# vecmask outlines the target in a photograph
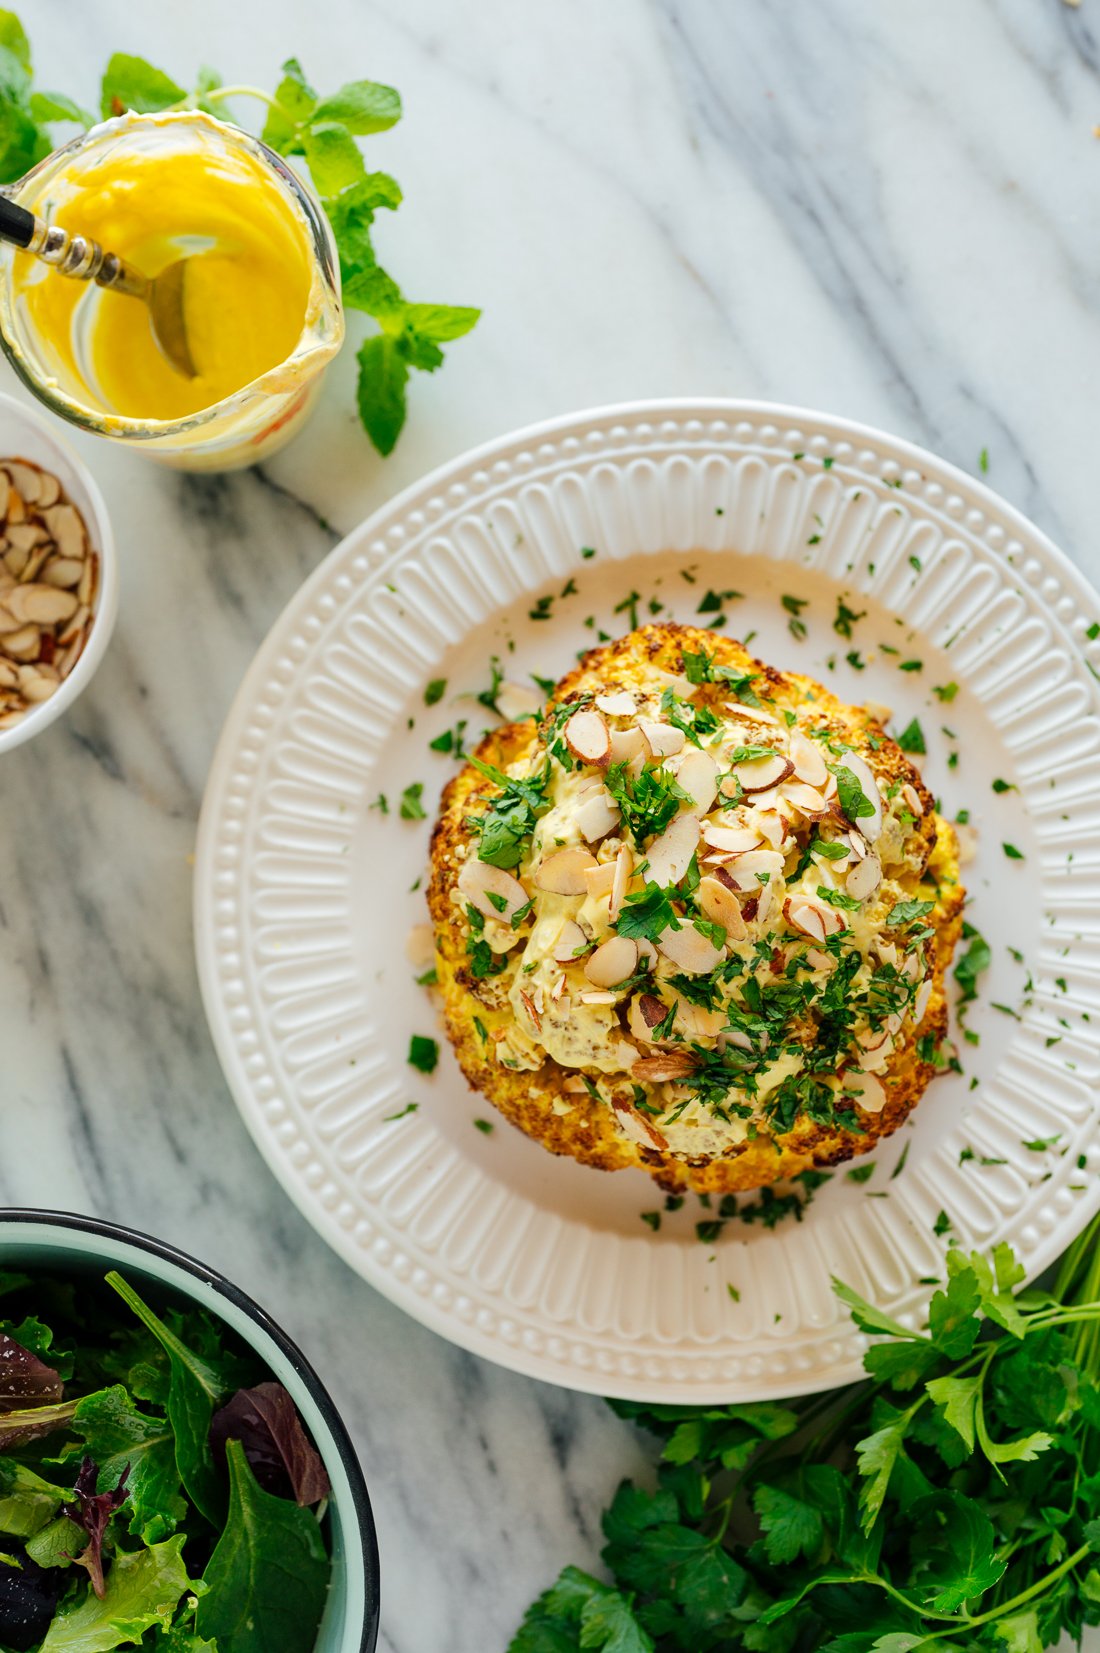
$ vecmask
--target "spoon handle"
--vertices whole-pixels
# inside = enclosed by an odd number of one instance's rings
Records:
[[[129,267],[115,253],[107,252],[94,240],[79,234],[72,234],[57,225],[49,225],[26,209],[0,196],[0,238],[25,249],[66,276],[81,280],[91,280],[101,287],[145,298],[148,287],[147,279]]]

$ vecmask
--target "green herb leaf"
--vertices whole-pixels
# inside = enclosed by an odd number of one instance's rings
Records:
[[[175,1439],[169,1419],[141,1413],[123,1385],[116,1385],[81,1399],[73,1417],[73,1430],[82,1440],[85,1452],[97,1461],[99,1490],[116,1486],[128,1466],[129,1531],[149,1545],[169,1537],[186,1514],[175,1453]]]
[[[82,1595],[68,1598],[62,1604],[38,1653],[104,1653],[139,1640],[153,1625],[168,1629],[180,1598],[191,1585],[180,1553],[185,1539],[179,1535],[160,1544],[132,1552],[118,1552],[108,1573],[104,1598],[97,1598],[89,1586]]]
[[[330,1565],[314,1514],[288,1499],[273,1496],[260,1489],[239,1440],[230,1439],[225,1447],[230,1486],[228,1518],[202,1579],[208,1591],[199,1598],[195,1622],[199,1634],[216,1642],[218,1653],[300,1653],[314,1644],[329,1585]]]
[[[392,452],[406,418],[406,388],[409,370],[407,360],[398,347],[398,342],[390,333],[381,333],[366,339],[357,352],[359,367],[357,396],[360,418],[373,444],[384,457]]]
[[[130,110],[140,113],[150,113],[166,109],[185,100],[188,92],[161,70],[139,57],[115,52],[109,60],[101,82],[100,113],[105,118]]]
[[[898,745],[905,753],[925,755],[927,751],[925,737],[919,721],[915,716],[896,738]]]
[[[390,129],[401,119],[402,111],[400,95],[394,88],[367,79],[345,84],[334,93],[320,101],[312,111],[312,119],[317,122],[336,122],[341,124],[351,133],[365,135]]]
[[[412,1034],[407,1059],[408,1063],[422,1073],[427,1074],[434,1072],[439,1059],[439,1044],[434,1038]]]

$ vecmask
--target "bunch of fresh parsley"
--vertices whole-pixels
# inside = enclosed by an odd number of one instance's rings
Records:
[[[653,1431],[664,1443],[656,1488],[622,1484],[603,1520],[608,1583],[570,1566],[528,1612],[509,1653],[812,1653],[1036,1653],[1100,1619],[1100,1228],[1097,1218],[1068,1252],[1051,1290],[1017,1290],[1024,1273],[1005,1244],[986,1256],[949,1251],[946,1283],[930,1297],[923,1330],[911,1331],[836,1283],[859,1328],[877,1337],[864,1358],[868,1379],[852,1389],[790,1402],[696,1408],[616,1403],[616,1411]]]
[[[351,81],[324,98],[309,84],[297,59],[289,59],[273,96],[251,86],[225,85],[217,72],[204,67],[190,90],[142,58],[116,53],[110,58],[101,81],[100,114],[104,119],[131,110],[141,113],[196,108],[228,120],[227,101],[250,96],[268,106],[262,140],[282,155],[304,157],[333,231],[340,262],[344,308],[365,311],[380,327],[359,346],[358,406],[361,420],[374,446],[384,455],[392,451],[406,418],[406,386],[411,368],[432,372],[444,362],[442,346],[472,330],[481,312],[471,307],[409,302],[375,257],[371,230],[377,210],[395,210],[403,200],[399,184],[387,173],[367,170],[357,139],[393,128],[402,115],[401,100],[395,89],[369,80]],[[96,117],[63,94],[35,89],[29,40],[17,15],[0,10],[0,184],[14,182],[55,147],[54,127],[61,125],[91,126]]]

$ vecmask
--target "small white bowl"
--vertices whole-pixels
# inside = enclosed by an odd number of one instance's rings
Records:
[[[103,658],[113,631],[118,609],[118,565],[114,539],[103,498],[91,474],[63,435],[58,433],[55,422],[24,403],[0,393],[0,459],[24,457],[54,474],[85,520],[91,547],[100,556],[99,579],[90,632],[85,646],[72,671],[50,698],[31,707],[17,723],[0,731],[0,754],[14,749],[46,728],[74,702],[90,681]]]

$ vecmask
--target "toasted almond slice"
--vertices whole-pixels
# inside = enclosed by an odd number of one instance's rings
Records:
[[[469,903],[487,917],[510,923],[513,915],[528,904],[528,895],[522,884],[507,871],[472,857],[465,861],[457,881],[458,890]]]
[[[610,735],[607,724],[598,712],[586,708],[574,712],[564,725],[563,734],[570,751],[582,762],[605,768],[610,758]]]
[[[651,994],[633,995],[628,1008],[627,1017],[628,1028],[632,1037],[641,1044],[655,1045],[661,1042],[655,1038],[655,1030],[667,1013],[667,1008],[659,998]]]
[[[696,892],[696,898],[706,917],[725,929],[729,941],[743,940],[748,933],[742,917],[740,905],[735,894],[718,878],[706,876],[701,879]]]
[[[38,626],[29,624],[16,629],[5,631],[0,624],[0,648],[12,659],[20,661],[32,661],[37,659],[41,648],[41,632]],[[63,666],[61,675],[65,675]]]
[[[789,753],[797,779],[815,788],[823,788],[828,780],[829,772],[825,759],[819,746],[799,730],[794,730],[790,736]]]
[[[767,849],[757,849],[738,856],[726,864],[725,870],[738,890],[757,894],[761,888],[761,874],[770,881],[783,872],[784,856],[778,851]]]
[[[27,512],[23,499],[14,486],[9,486],[6,513],[6,523],[9,530],[11,525],[23,522],[26,518]]]
[[[887,1094],[880,1080],[872,1074],[855,1069],[848,1069],[843,1076],[844,1087],[862,1111],[869,1114],[876,1114],[882,1111],[887,1101]]]
[[[594,863],[584,869],[585,889],[587,896],[597,899],[610,895],[614,884],[615,862]]]
[[[779,718],[761,708],[750,707],[740,702],[727,703],[726,709],[730,714],[746,722],[761,726],[769,725],[778,726]]]
[[[70,589],[77,586],[84,571],[85,563],[80,559],[53,556],[46,561],[40,571],[39,577],[42,583],[65,589]]]
[[[19,682],[19,668],[12,662],[7,660],[0,656],[0,690],[17,689]]]
[[[19,460],[4,460],[4,467],[23,501],[29,505],[35,505],[39,503],[41,473],[38,467]]]
[[[596,867],[597,863],[591,853],[582,847],[576,846],[557,851],[541,862],[535,874],[535,883],[541,889],[550,893],[568,896],[584,896],[588,891],[585,873]]]
[[[427,922],[411,926],[405,942],[405,956],[416,972],[420,975],[431,968],[435,961],[435,940],[433,926]]]
[[[565,1079],[562,1084],[563,1092],[577,1095],[588,1094],[588,1086],[583,1077],[576,1075]]]
[[[25,700],[30,703],[37,703],[49,698],[59,686],[59,677],[38,672],[33,665],[25,665],[20,669],[20,689]]]
[[[634,858],[629,847],[625,844],[620,846],[615,859],[613,877],[610,893],[609,916],[612,923],[616,923],[626,898],[633,872]]]
[[[920,986],[915,997],[912,1012],[913,1021],[916,1026],[922,1023],[927,1012],[934,984],[930,976]]]
[[[869,1032],[858,1040],[860,1048],[857,1058],[858,1067],[865,1072],[881,1069],[887,1062],[894,1049],[893,1037],[884,1028],[875,1032]]]
[[[641,1147],[663,1151],[667,1150],[668,1144],[666,1139],[651,1120],[634,1108],[624,1099],[613,1095],[611,1101],[616,1121],[623,1135]]]
[[[785,899],[783,906],[784,916],[792,927],[819,943],[824,942],[828,936],[839,933],[848,927],[842,913],[813,897],[797,895]]]
[[[40,469],[38,483],[38,507],[43,510],[56,504],[61,498],[62,488],[59,480],[53,473]]]
[[[552,956],[555,962],[562,964],[574,964],[590,945],[585,933],[575,921],[567,918],[563,924],[553,948]]]
[[[864,710],[883,728],[893,717],[893,709],[887,705],[873,700],[863,702]]]
[[[919,794],[913,784],[906,782],[901,789],[901,796],[911,813],[918,819],[924,815],[924,807]]]
[[[683,814],[676,817],[659,837],[652,842],[645,854],[648,865],[646,879],[662,888],[677,884],[686,872],[700,841],[700,823],[694,814]]]
[[[959,848],[959,859],[960,865],[970,865],[976,857],[978,846],[978,835],[976,829],[969,824],[956,822],[954,828]]]
[[[707,974],[715,968],[722,958],[722,951],[714,945],[710,939],[699,932],[690,921],[685,921],[678,930],[668,926],[657,938],[657,949],[687,974]]]
[[[619,716],[632,717],[636,710],[636,701],[634,695],[626,691],[616,691],[595,696],[595,705],[602,712],[609,716]]]
[[[689,1077],[695,1070],[696,1062],[692,1055],[669,1052],[657,1055],[642,1057],[634,1063],[630,1071],[634,1079],[644,1082],[660,1083]]]
[[[837,835],[850,845],[853,860],[863,860],[870,852],[870,847],[860,831],[853,827],[843,834]]]
[[[603,942],[584,964],[584,975],[597,987],[611,989],[628,979],[635,971],[638,961],[638,950],[636,942],[632,939],[615,935]]]
[[[82,605],[75,610],[70,619],[58,628],[56,640],[59,646],[65,647],[79,636],[83,635],[90,619],[88,609]],[[70,593],[58,593],[67,597]]]
[[[769,791],[777,786],[793,772],[793,765],[782,753],[777,752],[770,756],[746,760],[734,765],[733,774],[743,791],[748,794],[756,794]]]
[[[518,721],[523,718],[539,714],[543,704],[542,696],[535,690],[524,685],[506,681],[501,684],[496,696],[497,708],[502,718],[510,722]]]
[[[18,586],[4,595],[3,606],[18,624],[57,625],[71,619],[79,607],[74,593],[34,583]]]
[[[27,522],[11,526],[7,531],[6,537],[10,547],[28,553],[49,542],[49,536],[42,526],[35,522]]]
[[[676,783],[688,794],[692,801],[693,812],[699,816],[706,815],[713,806],[717,795],[717,784],[718,768],[713,757],[707,752],[695,747],[689,747],[683,755],[676,771]]]
[[[592,989],[581,992],[579,996],[581,1003],[592,1005],[613,1005],[616,1001],[616,995],[608,989]]]
[[[600,840],[617,827],[621,819],[619,809],[602,784],[586,795],[576,808],[574,818],[584,838],[590,843]]]
[[[567,986],[567,978],[563,971],[558,977],[552,990],[551,996],[554,1001],[560,1001],[565,994]]]
[[[649,755],[648,745],[642,732],[638,727],[632,726],[627,728],[611,730],[610,739],[610,761],[615,764],[628,763],[639,757]]]
[[[30,555],[30,551],[16,546],[9,546],[3,557],[4,568],[14,581],[20,579],[27,566]]]
[[[651,970],[655,969],[658,962],[658,955],[654,944],[646,938],[639,938],[638,942],[639,950],[639,963]]]
[[[713,848],[735,856],[760,848],[764,845],[764,837],[753,828],[741,827],[726,827],[709,822],[705,822],[702,827],[702,836],[705,842]]]
[[[80,604],[90,608],[98,585],[99,559],[97,554],[93,552],[85,559],[83,572],[77,593]]]
[[[870,816],[862,815],[852,822],[869,842],[874,842],[882,831],[882,800],[874,774],[862,756],[854,751],[845,751],[840,761],[840,766],[849,770],[855,777],[865,798],[872,804],[874,813]]]
[[[518,994],[528,1016],[536,1031],[540,1033],[542,1025],[539,1013],[532,997],[521,989]]]
[[[647,718],[639,718],[638,725],[656,759],[674,755],[683,749],[687,738],[684,731],[670,724]]]
[[[811,819],[819,819],[829,812],[828,805],[821,791],[806,783],[793,780],[783,784],[780,790],[780,803],[784,802],[793,807],[796,812]]]
[[[848,871],[845,884],[847,894],[861,901],[866,900],[876,892],[882,882],[882,867],[877,855],[872,853],[854,864]]]

